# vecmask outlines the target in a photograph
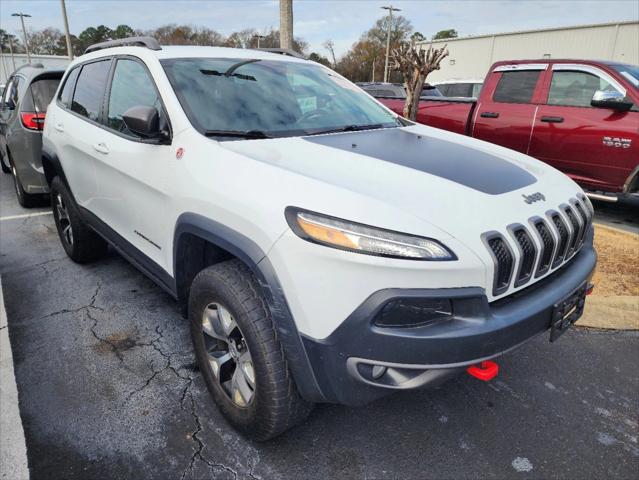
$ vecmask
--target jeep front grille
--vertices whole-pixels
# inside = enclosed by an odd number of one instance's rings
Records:
[[[513,234],[515,238],[520,254],[520,259],[517,273],[514,284],[517,287],[524,284],[529,281],[533,273],[536,255],[536,247],[526,228],[520,226],[513,230]]]
[[[507,290],[510,284],[514,263],[514,257],[510,248],[503,237],[499,234],[491,235],[487,238],[487,243],[494,261],[495,267],[493,291],[495,295],[502,293]]]
[[[566,252],[569,242],[569,232],[567,227],[564,221],[561,217],[557,212],[551,212],[551,219],[559,236],[559,244],[557,252],[552,264],[552,268],[556,268],[560,264],[562,263],[566,256]]]
[[[593,219],[593,213],[585,196],[579,194],[577,199],[573,198],[566,204],[562,204],[557,210],[551,210],[546,213],[546,218],[534,217],[529,219],[529,225],[514,224],[507,228],[510,235],[503,235],[498,231],[487,232],[481,236],[494,262],[493,283],[493,296],[498,296],[506,292],[511,287],[520,287],[528,283],[534,278],[541,277],[564,264],[578,252],[584,243]],[[513,245],[519,255],[514,255]]]
[[[537,277],[545,274],[550,268],[556,243],[553,236],[548,227],[545,221],[541,219],[534,220],[534,225],[539,237],[542,249],[539,260],[535,276]]]

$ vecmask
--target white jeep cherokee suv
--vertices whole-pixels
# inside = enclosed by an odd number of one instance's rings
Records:
[[[546,330],[553,340],[580,316],[597,257],[592,246],[592,207],[578,186],[565,175],[538,161],[505,148],[403,120],[337,73],[314,62],[270,52],[206,47],[162,47],[149,37],[97,44],[71,64],[47,113],[42,161],[51,192],[54,216],[62,244],[72,260],[82,263],[97,259],[109,244],[177,299],[189,321],[200,370],[218,407],[237,429],[258,440],[271,438],[304,419],[315,401],[360,405],[397,390],[431,386],[474,366],[496,357]]]

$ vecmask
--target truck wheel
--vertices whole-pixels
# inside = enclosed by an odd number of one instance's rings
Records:
[[[189,317],[193,342],[200,369],[213,399],[230,424],[246,436],[258,441],[271,439],[305,419],[312,409],[312,405],[301,398],[291,374],[281,345],[278,340],[270,314],[255,277],[246,265],[238,260],[230,260],[205,268],[195,278],[190,289],[189,306]]]
[[[54,177],[50,187],[53,215],[59,236],[64,249],[69,257],[76,263],[87,263],[103,256],[107,250],[107,243],[87,225],[82,221],[78,208],[69,191],[59,177]]]

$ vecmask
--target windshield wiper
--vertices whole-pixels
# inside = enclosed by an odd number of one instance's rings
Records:
[[[217,136],[222,137],[233,137],[249,139],[263,139],[274,138],[262,131],[258,130],[243,131],[233,130],[204,130],[204,135],[213,137]]]
[[[367,125],[348,125],[346,126],[323,130],[317,132],[309,133],[308,136],[315,135],[346,132],[350,132],[367,130],[385,128],[384,124],[369,124]]]

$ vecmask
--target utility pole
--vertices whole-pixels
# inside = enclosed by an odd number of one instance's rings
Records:
[[[388,72],[390,51],[390,47],[392,26],[392,15],[394,11],[401,11],[401,9],[395,8],[392,5],[388,6],[380,7],[383,9],[388,10],[389,14],[388,14],[387,37],[386,54],[385,59],[384,78],[384,82],[388,82]]]
[[[8,35],[9,45],[10,53],[13,67],[13,71],[17,70],[16,69],[14,54],[13,49],[12,40],[11,35]]]
[[[31,18],[31,15],[29,15],[25,13],[12,13],[11,16],[14,17],[20,17],[20,21],[22,24],[22,33],[24,36],[24,48],[26,48],[27,52],[27,62],[31,64],[31,55],[29,52],[29,39],[27,36],[27,30],[24,26],[24,17]]]
[[[64,24],[66,41],[67,51],[69,59],[72,60],[74,58],[70,35],[67,15],[65,3],[65,0],[61,0],[61,7]]]
[[[261,39],[267,38],[266,37],[265,35],[261,35],[257,34],[253,36],[257,39],[257,49],[260,49],[260,43]]]
[[[280,48],[292,50],[293,48],[293,13],[292,0],[280,0]]]
[[[375,74],[376,58],[373,58],[372,69],[372,81],[374,84],[375,80]]]

